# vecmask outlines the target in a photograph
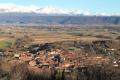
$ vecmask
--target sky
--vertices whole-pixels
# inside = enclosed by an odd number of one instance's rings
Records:
[[[85,11],[95,12],[100,13],[120,13],[120,0],[0,0],[0,4],[13,3],[13,4],[26,6],[33,5],[41,7],[47,6],[58,7],[56,8],[71,9],[77,9]]]

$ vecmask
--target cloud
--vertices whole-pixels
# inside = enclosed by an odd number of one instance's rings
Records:
[[[11,3],[0,3],[0,11],[3,12],[30,12],[34,11],[39,8],[39,7],[32,5],[26,6],[18,5]]]
[[[50,14],[51,13],[56,14],[60,13],[64,14],[68,12],[70,10],[65,10],[57,8],[56,8],[49,6],[41,7],[33,5],[24,6],[22,5],[18,5],[11,3],[0,3],[0,12],[26,12],[30,13],[28,12],[42,13]]]

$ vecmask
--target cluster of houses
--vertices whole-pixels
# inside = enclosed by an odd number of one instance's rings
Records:
[[[13,55],[13,59],[16,61],[21,62],[25,62],[31,67],[36,67],[43,70],[44,69],[65,69],[65,70],[70,72],[71,71],[74,69],[78,69],[76,68],[81,67],[88,65],[108,65],[112,63],[114,67],[118,67],[120,64],[120,57],[115,55],[120,55],[115,48],[111,48],[111,46],[107,45],[111,43],[111,41],[106,41],[108,42],[102,41],[95,41],[91,43],[93,44],[84,43],[80,43],[74,46],[77,47],[75,50],[67,50],[57,46],[52,43],[39,44],[35,44],[30,46],[24,49],[26,50],[22,51],[18,52],[20,53],[14,53],[12,49],[10,49],[6,50],[5,54]],[[3,55],[1,52],[0,55]],[[13,53],[15,54],[10,54]],[[106,57],[104,56],[107,55]]]
[[[95,65],[97,64],[102,65],[111,63],[111,59],[110,59],[108,55],[108,57],[98,56],[94,54],[91,54],[83,53],[82,49],[79,48],[78,50],[76,49],[75,51],[65,50],[59,47],[55,47],[54,45],[47,43],[46,44],[42,44],[32,45],[28,48],[27,47],[26,51],[22,52],[19,54],[14,54],[14,58],[22,62],[27,62],[29,66],[33,67],[37,67],[41,69],[63,69],[61,70],[65,69],[65,70],[70,72],[72,70],[77,68],[81,66],[90,65]],[[118,67],[118,66],[117,62],[113,61],[113,66]],[[104,44],[104,42],[100,43],[103,44]],[[82,47],[85,47],[83,44]],[[96,46],[98,45],[97,43]],[[104,49],[106,49],[105,47]],[[107,51],[106,52],[107,54]]]
[[[71,67],[72,69],[77,67],[76,66],[76,65],[74,61],[72,61],[76,58],[74,57],[77,57],[77,53],[75,53],[68,51],[63,50],[59,48],[52,48],[54,47],[49,44],[45,44],[43,45],[34,45],[33,47],[33,45],[27,49],[27,51],[22,52],[19,54],[14,54],[14,59],[18,60],[19,61],[28,63],[29,66],[33,67],[37,67],[41,69],[66,69],[68,72],[68,68],[70,71]],[[31,48],[32,47],[34,48]]]

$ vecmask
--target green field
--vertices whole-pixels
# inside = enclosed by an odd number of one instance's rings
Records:
[[[13,43],[14,45],[14,40],[10,39],[4,39],[6,40],[1,40],[0,43],[0,49],[4,49],[11,46]]]

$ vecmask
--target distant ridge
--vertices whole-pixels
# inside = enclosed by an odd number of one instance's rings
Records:
[[[79,15],[75,15],[59,14],[60,15],[56,14],[49,15],[47,14],[28,13],[17,13],[11,12],[13,13],[0,13],[0,24],[53,24],[58,25],[56,24],[65,25],[71,24],[74,25],[120,25],[120,16],[91,16]]]

